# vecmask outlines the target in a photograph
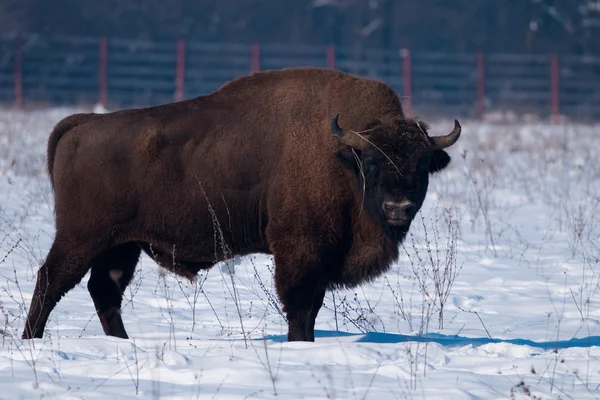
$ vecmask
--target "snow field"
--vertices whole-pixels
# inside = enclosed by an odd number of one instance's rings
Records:
[[[55,122],[79,109],[60,108],[25,112],[0,111],[0,330],[0,399],[159,398],[163,399],[326,398],[375,399],[591,399],[600,398],[600,127],[564,121],[557,125],[541,122],[514,123],[462,121],[462,139],[448,151],[454,160],[445,171],[432,176],[427,199],[401,249],[401,258],[385,276],[355,289],[328,293],[317,321],[316,343],[286,343],[287,327],[274,291],[272,257],[259,254],[219,264],[192,283],[161,271],[144,255],[123,301],[123,319],[131,339],[123,340],[104,336],[86,287],[88,276],[61,300],[50,318],[44,339],[23,342],[20,338],[38,270],[53,240],[53,201],[46,173],[46,140]],[[433,135],[452,130],[452,120],[428,121]]]

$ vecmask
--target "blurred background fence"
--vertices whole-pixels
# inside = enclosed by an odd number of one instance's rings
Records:
[[[0,39],[0,103],[18,108],[43,105],[68,105],[101,103],[111,109],[152,105],[203,95],[215,90],[227,81],[254,71],[295,66],[316,66],[332,68],[387,81],[402,96],[407,114],[478,118],[492,112],[510,112],[520,115],[531,114],[557,121],[560,115],[587,121],[600,120],[600,57],[550,54],[444,53],[402,49],[395,51],[347,47],[282,45],[267,43],[244,44],[129,40],[102,37],[98,38],[28,35]]]

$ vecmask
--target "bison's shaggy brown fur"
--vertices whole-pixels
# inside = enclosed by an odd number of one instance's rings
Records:
[[[442,149],[456,142],[460,133],[459,125],[449,137],[429,138],[425,124],[404,117],[398,96],[385,83],[325,69],[294,68],[253,74],[228,83],[214,93],[189,100],[149,108],[125,110],[102,115],[86,114],[72,115],[57,124],[48,142],[48,167],[55,194],[56,238],[40,270],[23,337],[41,337],[49,315],[61,297],[76,285],[91,268],[88,287],[106,334],[127,338],[120,314],[122,292],[130,281],[142,250],[165,268],[190,278],[225,258],[215,238],[215,217],[232,256],[261,252],[274,254],[276,287],[289,321],[288,340],[314,340],[314,323],[327,289],[336,286],[354,286],[381,275],[398,256],[398,246],[425,197],[429,174],[444,168],[451,159]]]

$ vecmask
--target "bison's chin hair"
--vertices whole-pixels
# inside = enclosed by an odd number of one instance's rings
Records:
[[[385,223],[384,228],[385,233],[388,238],[399,243],[403,241],[407,234],[411,224],[411,220],[402,225],[392,225]]]

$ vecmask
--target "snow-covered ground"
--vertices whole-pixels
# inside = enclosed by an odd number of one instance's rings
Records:
[[[600,127],[565,122],[557,126],[545,123],[510,124],[463,121],[463,136],[451,150],[453,161],[447,170],[433,177],[426,202],[401,250],[401,260],[381,279],[353,290],[329,293],[318,317],[316,343],[286,343],[286,324],[278,311],[272,278],[272,258],[262,254],[236,260],[235,266],[218,265],[194,284],[159,271],[155,264],[144,255],[124,301],[123,314],[129,341],[104,336],[86,288],[88,276],[61,300],[51,317],[44,339],[23,342],[20,338],[37,271],[53,239],[53,202],[45,170],[46,139],[54,124],[76,109],[54,109],[24,113],[0,111],[0,313],[0,399],[135,399],[139,398],[192,399],[296,398],[301,399],[347,398],[352,399],[581,399],[600,398]],[[430,121],[432,134],[446,133],[453,127],[451,120]]]

